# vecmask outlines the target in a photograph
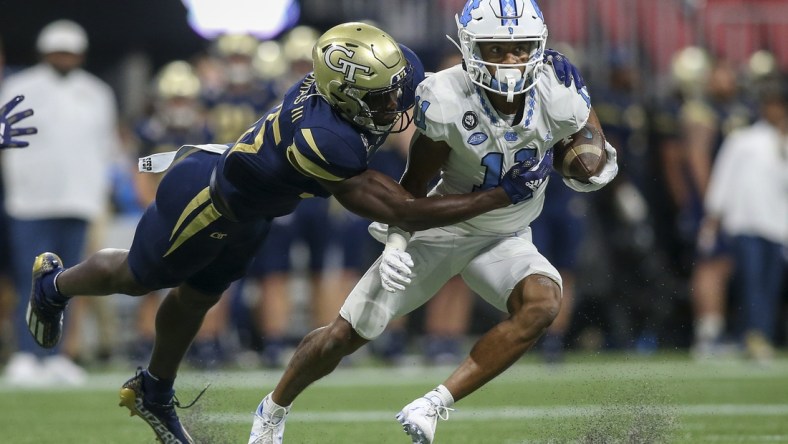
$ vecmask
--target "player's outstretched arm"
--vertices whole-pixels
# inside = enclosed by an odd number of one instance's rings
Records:
[[[29,146],[28,142],[20,140],[14,138],[18,136],[36,134],[38,130],[34,127],[16,128],[14,124],[34,114],[32,109],[25,110],[12,115],[10,115],[11,111],[24,99],[24,96],[18,95],[5,104],[0,109],[0,149],[11,148],[23,148]]]
[[[520,196],[529,193],[528,181],[515,179],[509,187],[500,186],[487,190],[463,194],[415,198],[398,183],[385,174],[370,169],[356,176],[342,181],[334,182],[320,180],[321,184],[336,197],[339,202],[349,210],[363,217],[398,227],[406,231],[417,231],[457,223],[495,209],[502,208],[522,200]],[[519,162],[511,168],[507,175],[527,175],[532,173],[529,169],[523,167],[523,162]]]
[[[485,191],[459,195],[426,197],[416,199],[395,181],[385,174],[372,170],[368,170],[356,176],[339,182],[320,181],[324,187],[333,194],[344,207],[360,216],[399,227],[408,231],[416,231],[453,224],[476,216],[491,210],[505,207],[513,203],[505,191],[500,187]]]

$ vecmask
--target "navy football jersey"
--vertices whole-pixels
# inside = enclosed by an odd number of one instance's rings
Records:
[[[315,179],[339,181],[358,175],[367,169],[368,156],[382,144],[386,136],[373,134],[344,120],[317,92],[314,76],[310,73],[287,92],[281,105],[272,109],[241,136],[232,148],[223,154],[217,167],[216,180],[217,189],[236,218],[241,221],[259,217],[275,217],[290,213],[301,199],[315,196],[326,197],[330,195]]]

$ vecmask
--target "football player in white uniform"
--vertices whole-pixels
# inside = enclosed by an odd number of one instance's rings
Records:
[[[411,148],[408,168],[400,183],[415,196],[457,194],[506,184],[501,175],[517,162],[526,161],[531,173],[528,191],[511,199],[519,204],[489,212],[457,224],[418,232],[413,235],[395,227],[375,230],[387,244],[383,254],[355,286],[334,322],[305,336],[274,391],[263,400],[255,419],[258,435],[271,437],[249,442],[268,443],[281,442],[285,417],[294,398],[312,382],[332,371],[343,358],[382,333],[388,323],[425,303],[447,281],[458,273],[479,296],[510,316],[480,338],[465,361],[443,384],[404,407],[396,417],[414,443],[432,443],[438,418],[446,419],[453,403],[476,390],[513,364],[534,344],[558,314],[561,298],[561,279],[557,270],[539,253],[531,241],[530,223],[542,210],[546,180],[552,168],[552,144],[581,130],[588,121],[599,128],[586,88],[568,88],[544,62],[547,28],[535,0],[468,1],[457,20],[464,64],[433,74],[418,86],[415,122],[418,129]],[[607,145],[607,162],[601,172],[586,183],[566,178],[568,185],[578,191],[594,191],[612,180],[617,172],[615,149]],[[429,181],[439,172],[440,182],[428,192]]]

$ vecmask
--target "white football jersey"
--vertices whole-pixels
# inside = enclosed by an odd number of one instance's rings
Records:
[[[576,132],[585,125],[590,113],[590,100],[585,87],[579,93],[574,86],[566,87],[557,78],[551,66],[543,65],[541,78],[537,86],[526,93],[526,103],[522,118],[511,127],[494,109],[481,89],[471,83],[461,66],[457,65],[427,77],[416,89],[417,102],[414,122],[420,132],[436,141],[444,141],[452,148],[448,160],[442,167],[438,184],[430,191],[430,195],[459,194],[498,186],[501,178],[516,162],[535,156],[542,157],[554,143]],[[529,200],[489,212],[455,225],[459,229],[499,234],[514,233],[526,229],[542,210],[546,186],[542,185]]]

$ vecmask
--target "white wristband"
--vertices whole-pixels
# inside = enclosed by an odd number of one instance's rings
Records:
[[[385,246],[385,250],[396,249],[403,251],[405,251],[411,236],[409,232],[403,230],[397,227],[389,226]]]

